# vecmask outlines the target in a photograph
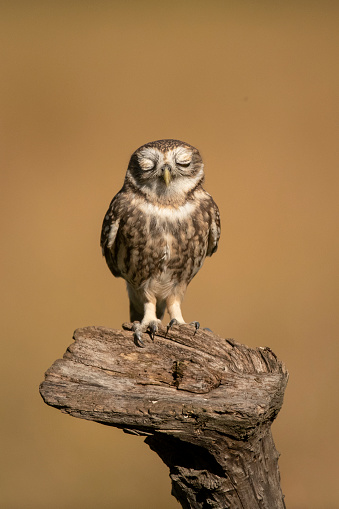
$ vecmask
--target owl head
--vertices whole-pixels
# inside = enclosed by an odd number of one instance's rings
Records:
[[[183,198],[198,185],[203,183],[204,179],[204,174],[203,163],[199,151],[192,146],[184,142],[170,139],[165,139],[148,143],[140,147],[132,154],[126,175],[126,182],[136,188],[150,198],[156,198],[161,201],[165,201]]]

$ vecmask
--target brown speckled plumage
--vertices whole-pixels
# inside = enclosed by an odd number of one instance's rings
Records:
[[[211,256],[217,249],[220,232],[220,221],[218,208],[212,198],[202,187],[204,179],[203,164],[198,150],[186,143],[175,140],[161,140],[145,144],[135,151],[131,158],[122,189],[113,199],[104,219],[101,236],[101,246],[109,268],[114,276],[126,279],[130,302],[130,319],[141,321],[139,336],[150,326],[154,331],[167,306],[171,319],[184,324],[180,307],[187,286],[201,267],[206,256]],[[165,182],[165,173],[170,182]]]
[[[149,142],[142,146],[137,149],[136,152],[146,147],[155,148],[161,151],[165,152],[169,150],[172,150],[176,148],[184,146],[190,148],[194,150],[196,150],[194,147],[187,143],[179,140],[169,139],[162,139],[164,140],[159,140],[151,142]]]

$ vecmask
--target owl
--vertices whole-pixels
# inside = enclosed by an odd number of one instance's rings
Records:
[[[153,340],[166,309],[169,313],[170,321],[168,327],[185,323],[180,309],[188,285],[201,268],[206,257],[216,252],[220,235],[220,221],[219,210],[213,199],[203,188],[204,176],[204,166],[199,151],[187,143],[177,140],[167,139],[147,143],[136,150],[131,156],[122,188],[113,199],[104,218],[101,235],[101,247],[108,266],[113,275],[125,279],[130,303],[130,319],[133,323],[135,341],[137,345],[144,346],[141,335],[148,330]],[[199,322],[193,322],[197,329]]]

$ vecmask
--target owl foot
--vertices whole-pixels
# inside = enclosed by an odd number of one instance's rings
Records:
[[[154,340],[156,332],[158,331],[158,326],[160,322],[160,320],[153,320],[148,323],[138,322],[137,321],[133,323],[133,325],[132,329],[134,332],[134,336],[135,344],[140,347],[144,348],[146,346],[145,345],[142,339],[143,333],[149,330],[151,339]]]
[[[166,335],[170,329],[175,325],[183,325],[183,323],[180,323],[177,319],[173,318],[169,323],[167,326],[167,330]],[[189,325],[193,325],[195,328],[195,330],[194,335],[196,332],[200,327],[200,323],[197,321],[192,321],[194,322],[190,322]]]

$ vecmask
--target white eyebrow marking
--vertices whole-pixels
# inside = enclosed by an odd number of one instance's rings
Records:
[[[147,159],[152,160],[154,161],[157,157],[157,151],[156,151],[152,148],[146,148],[142,150],[137,154],[137,155],[139,162],[143,159]]]
[[[183,148],[179,148],[175,153],[175,157],[176,161],[187,162],[191,161],[192,157],[192,153],[190,150]]]

